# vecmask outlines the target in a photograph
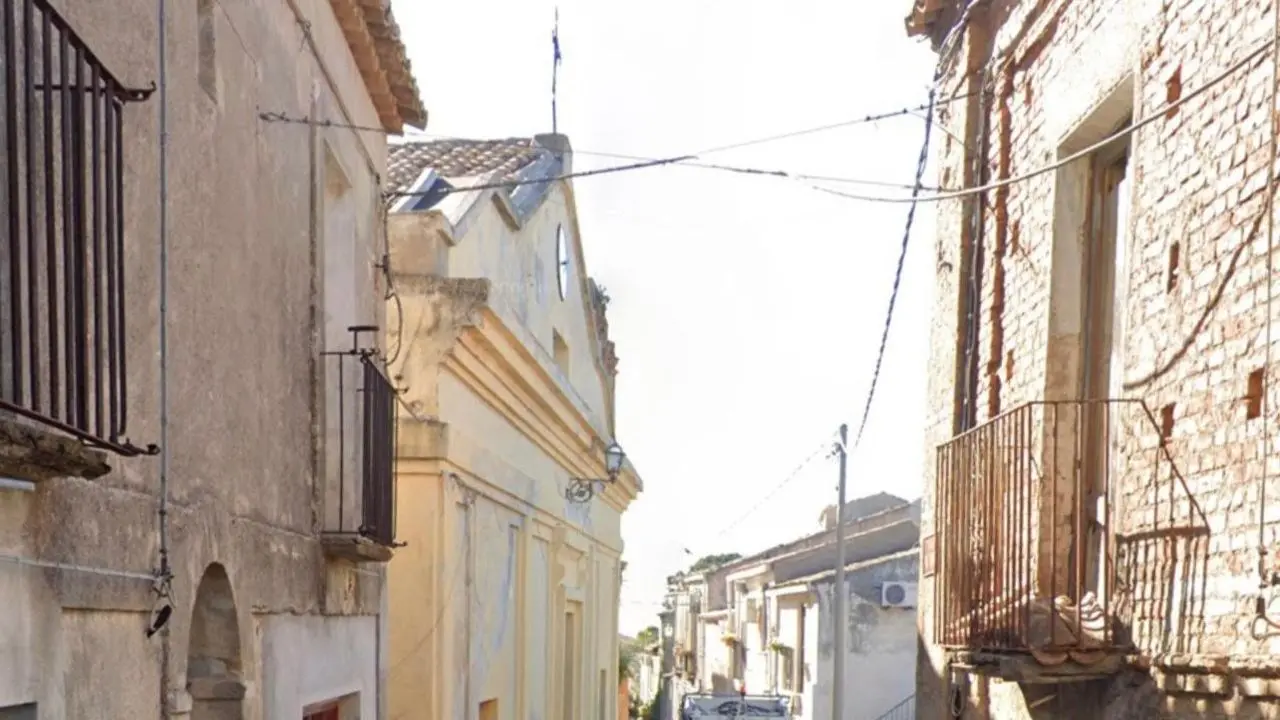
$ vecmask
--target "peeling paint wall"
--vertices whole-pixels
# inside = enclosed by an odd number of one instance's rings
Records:
[[[262,638],[262,654],[265,667],[263,689],[264,718],[298,718],[300,709],[321,702],[355,695],[361,718],[377,718],[377,618],[372,616],[338,618],[273,616],[258,617],[258,631]]]
[[[874,720],[914,692],[917,643],[914,608],[886,608],[881,606],[880,588],[887,581],[915,582],[918,571],[918,560],[916,555],[851,572],[846,577],[846,617],[839,627],[845,634],[846,654],[843,683],[845,695],[845,720]],[[812,606],[817,616],[816,668],[811,702],[804,705],[805,718],[824,719],[831,717],[835,631],[833,620],[834,583],[826,581],[813,587],[817,602]]]

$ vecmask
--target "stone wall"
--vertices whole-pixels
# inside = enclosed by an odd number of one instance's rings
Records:
[[[316,404],[318,253],[317,161],[323,147],[344,170],[362,220],[347,240],[359,270],[372,279],[380,252],[378,174],[385,171],[385,139],[380,134],[262,120],[261,111],[368,126],[380,120],[328,0],[253,0],[245,3],[167,3],[168,187],[163,189],[168,216],[168,437],[161,439],[159,312],[160,93],[123,109],[124,247],[128,436],[139,445],[164,442],[170,458],[162,486],[160,458],[107,456],[111,471],[41,479],[33,492],[0,491],[0,604],[17,612],[0,630],[0,644],[23,650],[0,668],[0,706],[37,701],[41,717],[83,718],[185,716],[194,702],[186,691],[201,659],[188,645],[224,644],[245,698],[239,717],[301,716],[302,704],[358,690],[370,714],[377,706],[376,660],[370,652],[358,668],[311,653],[309,698],[279,693],[266,685],[304,657],[265,650],[256,629],[280,617],[303,618],[291,647],[324,647],[326,634],[356,623],[373,649],[382,572],[324,560],[320,546],[325,488],[316,455],[320,417]],[[104,3],[56,0],[51,4],[110,71],[129,87],[146,88],[157,82],[157,4],[144,0]],[[152,588],[160,557],[161,487],[168,498],[166,528],[172,576],[172,617],[161,634],[145,634],[161,601]],[[214,566],[229,579],[223,608],[232,620],[215,633],[198,624],[202,580]],[[369,300],[380,298],[384,288],[369,287]]]

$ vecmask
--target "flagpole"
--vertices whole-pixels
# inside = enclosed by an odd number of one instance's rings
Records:
[[[558,134],[557,101],[557,90],[558,68],[562,58],[561,54],[558,33],[558,5],[555,9],[554,23],[552,35],[553,53],[553,69],[551,93],[552,117],[552,130],[553,134]]]

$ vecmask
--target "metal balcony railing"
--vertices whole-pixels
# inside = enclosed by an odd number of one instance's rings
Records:
[[[0,11],[0,94],[5,110],[0,116],[0,331],[0,408],[125,456],[148,452],[126,440],[127,415],[125,221],[123,106],[146,99],[151,93],[128,88],[113,76],[47,0],[7,0]]]
[[[382,368],[376,354],[370,350],[354,350],[327,354],[337,360],[336,427],[336,452],[337,466],[336,511],[329,514],[330,521],[324,531],[330,534],[358,536],[387,548],[395,547],[395,482],[397,390]],[[353,334],[372,331],[377,328],[362,326],[352,328]]]
[[[937,581],[935,587],[935,639],[940,645],[964,649],[1074,651],[1107,650],[1126,644],[1116,633],[1112,604],[1120,589],[1115,567],[1116,536],[1109,498],[1117,480],[1142,473],[1158,478],[1162,472],[1175,475],[1161,429],[1144,403],[1136,400],[1034,402],[1022,405],[952,439],[938,448],[936,462]]]
[[[395,544],[395,494],[396,420],[395,413],[396,389],[384,372],[367,356],[362,359],[363,373],[363,463],[362,482],[363,500],[361,533],[382,545],[390,547]]]

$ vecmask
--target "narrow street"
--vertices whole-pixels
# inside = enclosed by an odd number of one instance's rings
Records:
[[[1280,462],[1276,455],[1276,195],[1280,149],[1280,3],[1231,0],[906,0],[889,2],[656,0],[640,5],[581,0],[0,0],[0,607],[0,720],[695,720],[766,716],[794,720],[1257,720],[1280,717]]]

